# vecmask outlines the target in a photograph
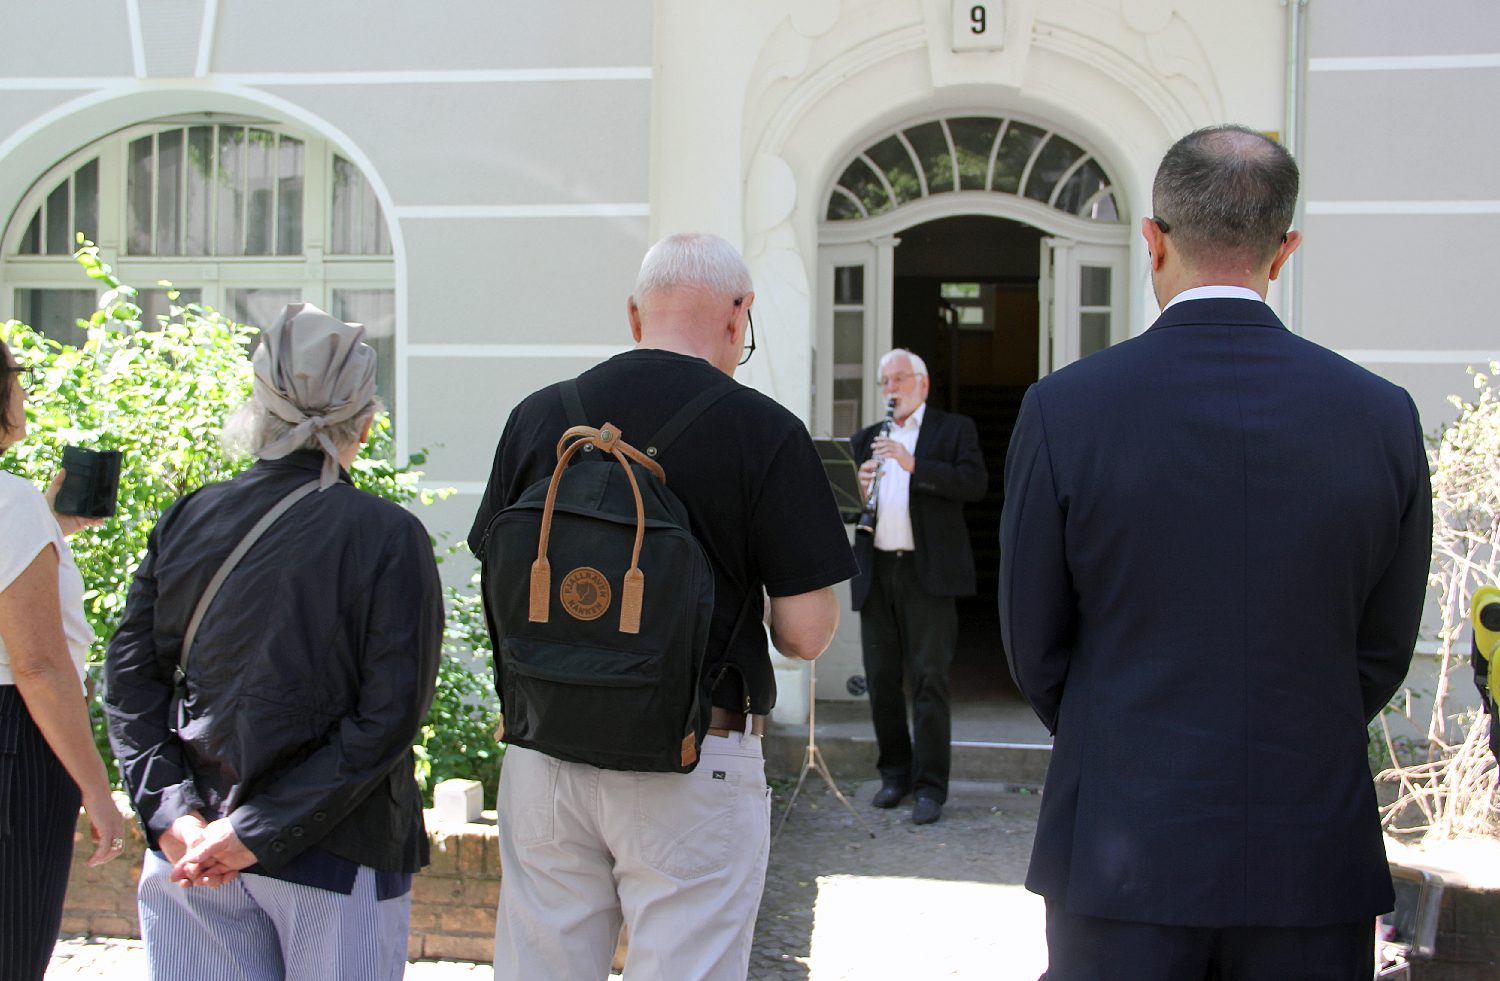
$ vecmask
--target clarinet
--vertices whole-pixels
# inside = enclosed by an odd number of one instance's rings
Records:
[[[860,516],[856,524],[856,532],[873,535],[877,523],[878,501],[880,481],[880,467],[877,467],[872,477],[870,489]],[[894,416],[897,400],[893,396],[887,400],[886,413],[878,436],[888,437],[893,427]]]

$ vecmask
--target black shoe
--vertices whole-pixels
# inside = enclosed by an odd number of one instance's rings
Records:
[[[885,809],[893,808],[900,804],[906,793],[904,789],[898,786],[890,785],[883,785],[874,795],[871,802],[874,807]]]
[[[912,811],[912,822],[917,825],[923,825],[937,822],[941,816],[942,806],[940,802],[932,798],[918,796],[916,800]]]

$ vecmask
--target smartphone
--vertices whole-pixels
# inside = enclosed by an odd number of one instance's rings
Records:
[[[109,517],[115,515],[122,453],[118,451],[95,451],[67,445],[63,451],[62,466],[67,473],[53,505],[57,513],[90,518]]]

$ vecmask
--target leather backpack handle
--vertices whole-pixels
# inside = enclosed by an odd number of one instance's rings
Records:
[[[643,544],[645,527],[644,503],[636,477],[630,465],[631,460],[640,463],[665,483],[665,475],[660,465],[620,439],[620,431],[607,421],[601,429],[584,426],[571,427],[562,435],[557,447],[558,460],[550,481],[542,515],[537,556],[530,570],[529,621],[540,623],[548,623],[551,591],[550,560],[546,557],[559,482],[573,456],[582,448],[590,446],[612,455],[623,467],[632,490],[636,511],[636,528],[630,566],[623,579],[619,632],[632,634],[639,633],[644,590],[644,576],[639,567],[639,559]]]

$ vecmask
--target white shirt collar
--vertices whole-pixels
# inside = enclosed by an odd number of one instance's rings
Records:
[[[926,403],[924,401],[913,411],[904,424],[899,427],[903,429],[920,428],[922,422],[925,416]]]
[[[1180,302],[1202,299],[1246,299],[1264,302],[1264,298],[1254,291],[1246,287],[1227,285],[1210,285],[1187,289],[1175,296],[1163,307],[1163,311]]]

